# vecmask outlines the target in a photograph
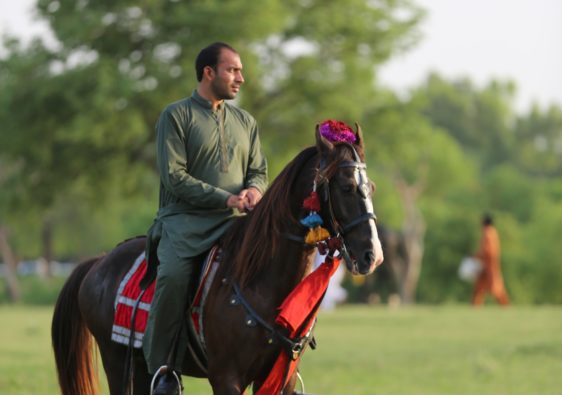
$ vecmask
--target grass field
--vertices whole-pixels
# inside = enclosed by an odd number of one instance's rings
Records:
[[[465,306],[419,307],[392,309],[382,307],[342,307],[335,311],[321,313],[316,332],[318,350],[305,352],[301,368],[307,392],[320,395],[350,394],[357,395],[562,395],[562,307],[514,307],[503,309],[491,306],[476,310]],[[50,323],[52,307],[12,307],[0,306],[0,395],[44,395],[59,394],[50,345]],[[184,378],[187,394],[193,395],[211,394],[206,381]]]

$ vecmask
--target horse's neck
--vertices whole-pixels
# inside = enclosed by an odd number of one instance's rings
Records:
[[[305,229],[299,224],[288,225],[284,233],[279,241],[278,255],[272,257],[265,274],[264,283],[273,289],[275,294],[275,298],[280,298],[282,301],[310,271],[313,261],[315,249],[305,246],[304,241],[304,236]],[[316,176],[313,170],[316,167],[314,158],[310,158],[309,163],[301,170],[302,178],[297,182],[298,186],[295,189],[295,196],[299,196],[298,190],[307,190],[312,184],[312,177]],[[296,211],[292,213],[292,218],[298,218],[303,215],[300,211]],[[299,242],[294,240],[295,236],[303,240]],[[299,210],[301,203],[292,210]],[[293,237],[286,237],[291,234]]]
[[[264,228],[261,237],[277,237],[278,239],[265,243],[264,249],[270,247],[272,252],[268,254],[263,249],[257,258],[259,262],[251,261],[257,269],[255,273],[256,277],[251,279],[251,284],[245,284],[255,289],[259,295],[268,295],[268,303],[277,303],[272,307],[277,308],[279,303],[288,295],[307,273],[310,269],[314,250],[304,245],[304,235],[306,228],[294,221],[287,218],[301,218],[303,214],[302,209],[302,203],[311,191],[316,171],[317,162],[316,155],[309,155],[305,163],[301,165],[297,172],[297,178],[282,179],[283,183],[276,179],[275,184],[267,193],[274,193],[263,199],[272,199],[272,197],[282,197],[283,203],[273,200],[283,207],[279,208],[269,200],[264,207],[273,211],[277,217],[270,222],[276,223],[282,217],[281,224],[273,227],[277,232],[269,232]],[[241,227],[236,230],[238,235],[244,233],[252,222],[246,221],[240,223]],[[293,187],[288,195],[289,202],[284,201],[288,192],[286,188],[287,183]],[[294,241],[295,236],[302,241]],[[280,185],[284,185],[284,190],[281,190]]]
[[[282,242],[281,248],[278,250],[283,252],[277,256],[272,257],[267,269],[263,274],[261,285],[263,289],[273,294],[275,302],[277,307],[296,286],[310,271],[314,256],[314,250],[309,248],[303,249],[304,245],[292,240],[287,239]]]

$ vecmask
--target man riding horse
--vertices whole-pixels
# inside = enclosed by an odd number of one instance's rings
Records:
[[[166,106],[157,123],[157,163],[160,176],[160,194],[158,215],[148,233],[147,256],[150,260],[157,256],[158,262],[155,292],[143,342],[143,349],[149,372],[156,377],[155,395],[173,394],[177,387],[174,371],[179,378],[188,340],[184,317],[199,256],[210,248],[225,232],[235,218],[252,209],[261,198],[267,186],[267,163],[261,151],[257,122],[249,113],[225,102],[235,98],[243,82],[242,65],[239,54],[228,44],[217,42],[201,50],[195,62],[198,86],[191,96]]]

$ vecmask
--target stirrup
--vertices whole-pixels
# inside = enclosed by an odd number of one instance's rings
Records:
[[[297,379],[299,382],[301,386],[301,391],[295,391],[294,390],[293,395],[309,395],[305,392],[304,385],[304,380],[302,379],[301,372],[300,373],[297,369]]]
[[[297,378],[300,384],[302,392],[300,391],[295,391],[294,390],[293,395],[311,395],[313,394],[308,394],[305,392],[304,381],[301,376],[300,372],[297,371]]]
[[[150,387],[150,395],[153,395],[153,392],[157,381],[156,379],[161,376],[167,374],[168,374],[168,368],[165,364],[157,370],[153,376]],[[171,372],[173,376],[176,380],[178,389],[178,395],[182,395],[184,393],[182,392],[183,388],[182,385],[181,380],[177,373],[172,369]],[[163,374],[160,372],[164,371],[164,373]]]

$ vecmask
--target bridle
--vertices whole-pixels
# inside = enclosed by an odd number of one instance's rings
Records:
[[[318,181],[317,185],[321,200],[327,209],[327,216],[326,220],[331,237],[339,240],[338,250],[343,258],[350,267],[356,267],[348,252],[345,241],[345,235],[352,229],[363,222],[367,222],[371,220],[378,221],[369,195],[370,185],[367,174],[366,165],[360,158],[354,146],[350,144],[343,143],[352,150],[354,160],[343,161],[336,166],[340,169],[345,168],[353,168],[355,180],[357,184],[357,192],[362,198],[365,211],[356,218],[345,224],[337,220],[333,207],[330,189],[330,179],[324,175],[328,165],[321,159],[318,170]]]

